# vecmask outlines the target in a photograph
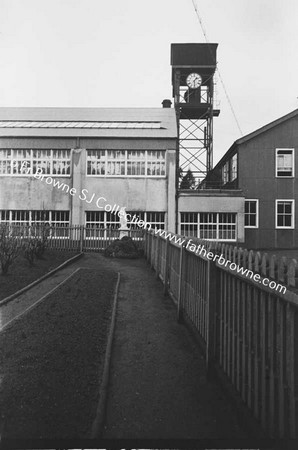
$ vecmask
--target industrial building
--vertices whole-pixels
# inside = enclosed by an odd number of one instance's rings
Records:
[[[175,204],[175,166],[177,135],[175,111],[170,108],[118,108],[0,108],[0,222],[27,224],[45,221],[52,225],[81,225],[106,227],[119,227],[119,215],[113,213],[117,209],[125,207],[127,213],[136,214],[154,226],[174,230]],[[43,177],[34,176],[38,168],[43,173]]]
[[[236,141],[213,169],[213,118],[219,115],[219,109],[214,108],[213,79],[216,68],[216,44],[172,44],[171,51],[173,108],[170,100],[164,100],[160,108],[0,108],[0,223],[30,224],[43,221],[53,225],[83,225],[87,227],[119,228],[120,218],[115,212],[124,207],[129,215],[128,227],[136,227],[130,219],[135,216],[152,226],[188,236],[240,244],[248,248],[290,248],[298,246],[298,236],[295,224],[295,199],[298,192],[296,151],[298,139],[297,110]],[[190,169],[196,180],[195,188],[182,190],[180,180]]]

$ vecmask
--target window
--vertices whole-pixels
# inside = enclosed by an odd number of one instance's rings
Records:
[[[258,201],[257,199],[255,200],[245,200],[245,224],[244,224],[246,228],[258,228]]]
[[[191,236],[209,240],[234,241],[236,240],[236,213],[181,213],[181,234],[187,236]]]
[[[87,150],[87,175],[96,176],[112,176],[151,177],[165,177],[165,151],[155,150],[95,150]]]
[[[128,226],[132,229],[142,229],[137,224],[138,221],[141,220],[151,225],[151,229],[164,229],[165,227],[165,213],[163,212],[149,212],[131,211],[127,211],[127,214],[130,214],[130,217],[128,217]],[[149,229],[149,226],[146,225],[146,229]],[[136,219],[132,219],[135,215]]]
[[[230,181],[232,181],[236,179],[238,175],[237,166],[237,154],[235,154],[231,159],[231,177]]]
[[[199,216],[199,232],[198,237],[202,238],[203,239],[208,239],[215,240],[217,237],[217,213],[200,213]]]
[[[89,228],[119,228],[120,226],[120,219],[118,215],[113,213],[101,211],[86,211],[85,215],[86,221],[86,227]]]
[[[98,211],[86,211],[86,228],[120,228],[120,219],[117,212],[116,214],[108,212]],[[127,221],[128,228],[133,229],[142,229],[137,224],[138,221],[141,220],[151,224],[152,229],[157,228],[164,229],[165,223],[165,212],[149,212],[131,211],[127,211],[127,214],[131,214]]]
[[[25,225],[30,226],[34,224],[41,223],[47,223],[53,226],[69,226],[70,215],[69,211],[56,211],[34,210],[31,211],[27,210],[2,210],[0,213],[0,223],[9,223],[19,225]]]
[[[293,177],[294,175],[294,149],[276,149],[276,177]]]
[[[181,215],[181,221],[180,234],[184,236],[190,236],[197,237],[198,235],[198,213],[180,213]]]
[[[285,199],[287,200],[276,200],[276,228],[279,228],[290,229],[294,228],[294,200],[289,200]]]
[[[226,162],[223,167],[223,184],[226,184],[229,180],[229,162]]]
[[[70,175],[71,150],[33,149],[0,149],[0,175],[29,176],[35,173],[38,168],[42,170],[42,173],[49,175],[62,176]]]

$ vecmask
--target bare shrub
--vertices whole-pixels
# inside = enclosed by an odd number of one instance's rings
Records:
[[[24,240],[23,246],[24,256],[29,262],[30,265],[33,265],[35,258],[41,259],[45,251],[47,244],[47,240],[49,233],[48,226],[45,224],[37,224],[31,226],[28,230],[27,236]]]
[[[21,235],[19,231],[13,227],[7,224],[0,224],[0,258],[1,268],[2,274],[7,274],[9,268],[15,259],[19,256],[22,246],[22,240]]]

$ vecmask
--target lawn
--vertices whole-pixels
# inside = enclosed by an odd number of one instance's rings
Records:
[[[3,431],[1,437],[9,439],[51,439],[84,438],[89,437],[99,400],[99,390],[103,371],[108,332],[110,325],[114,291],[117,278],[117,272],[102,269],[82,269],[67,282],[27,314],[23,316],[0,334],[0,363],[1,371],[0,408]]]
[[[6,275],[0,274],[0,300],[1,300],[21,289],[40,277],[50,271],[77,254],[76,252],[67,252],[52,250],[46,250],[43,258],[35,261],[33,266],[30,266],[28,261],[21,255],[16,259]]]

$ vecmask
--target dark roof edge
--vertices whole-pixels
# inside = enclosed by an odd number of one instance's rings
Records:
[[[219,166],[231,156],[232,156],[235,151],[237,147],[237,145],[240,145],[261,134],[262,133],[267,131],[274,127],[279,125],[284,122],[298,115],[298,109],[296,109],[291,112],[285,115],[254,131],[236,140],[222,157],[217,163],[212,170],[213,170]]]

